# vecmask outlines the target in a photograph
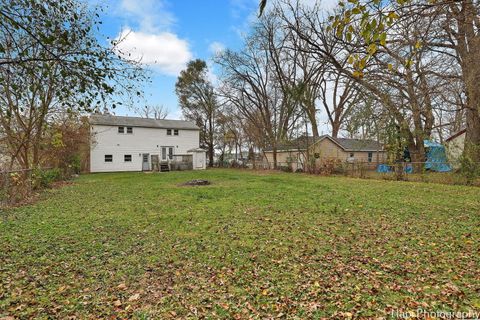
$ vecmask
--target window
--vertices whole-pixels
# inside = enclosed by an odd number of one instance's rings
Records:
[[[124,155],[124,162],[132,162],[132,155]]]
[[[167,135],[171,135],[170,136],[172,135],[172,130],[171,129],[167,129]]]
[[[105,162],[113,162],[113,155],[105,155]]]
[[[127,127],[127,134],[132,134],[133,132],[133,128],[131,127]]]
[[[179,130],[177,129],[174,130],[174,135],[177,136],[179,135]]]
[[[119,126],[121,127],[118,127],[118,133],[122,133],[123,135],[124,131],[124,127],[123,126]]]
[[[161,154],[162,158],[162,161],[166,161],[168,156],[168,159],[173,160],[174,148],[172,147],[162,147],[161,150],[162,150]]]
[[[368,152],[368,162],[372,162],[373,156],[373,152]]]
[[[354,158],[354,153],[350,153],[349,157],[352,158]]]
[[[320,157],[320,153],[314,153],[314,157],[315,159],[319,159]]]

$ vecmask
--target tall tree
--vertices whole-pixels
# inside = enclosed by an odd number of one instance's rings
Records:
[[[288,26],[309,44],[306,50],[316,56],[319,60],[326,61],[347,80],[353,82],[376,97],[394,118],[408,144],[414,162],[421,163],[425,158],[424,140],[430,138],[434,124],[433,97],[439,93],[438,86],[443,80],[441,70],[451,77],[449,65],[450,61],[419,44],[435,37],[435,27],[427,17],[422,18],[405,14],[407,18],[395,24],[382,23],[385,32],[376,36],[376,42],[371,40],[374,35],[364,29],[361,22],[350,24],[344,31],[341,27],[332,28],[332,22],[328,22],[319,17],[315,8],[311,10],[297,10],[295,6],[290,6],[289,14],[285,14]],[[329,50],[332,34],[341,43],[341,50]],[[385,40],[383,34],[388,36],[389,41]],[[407,6],[404,10],[410,10]],[[348,33],[344,37],[343,32]]]
[[[344,37],[349,41],[352,37],[351,31],[354,25],[358,25],[368,45],[374,52],[379,43],[382,47],[385,43],[396,41],[388,36],[387,27],[393,27],[406,21],[422,21],[428,28],[429,33],[421,33],[410,39],[410,46],[426,47],[432,52],[440,53],[445,57],[453,57],[455,62],[460,68],[459,78],[461,79],[466,97],[465,104],[466,129],[465,156],[475,163],[480,163],[480,89],[478,85],[480,78],[480,66],[478,62],[478,52],[480,52],[480,1],[466,0],[452,1],[444,0],[431,2],[410,0],[402,1],[385,2],[374,0],[365,0],[363,1],[349,1],[343,4],[343,8],[340,13],[331,17],[332,26],[339,37]],[[371,58],[372,53],[364,53],[355,57],[356,62]],[[364,63],[356,63],[357,75],[363,75]],[[412,59],[407,59],[408,64],[412,63]]]
[[[189,62],[186,69],[181,72],[176,83],[176,91],[183,114],[186,119],[193,121],[202,129],[201,134],[201,141],[208,151],[209,166],[213,166],[214,161],[215,139],[215,134],[217,127],[217,120],[219,107],[213,85],[211,83],[208,78],[208,68],[205,61],[198,59]]]
[[[279,81],[278,74],[271,60],[271,53],[268,49],[267,38],[258,37],[254,35],[247,39],[244,47],[240,52],[224,51],[217,59],[217,63],[222,67],[222,82],[221,93],[229,103],[235,106],[243,118],[259,129],[261,136],[257,140],[262,147],[273,147],[273,168],[277,168],[277,150],[280,143],[288,139],[288,135],[294,125],[297,115],[293,99],[285,94],[287,86],[283,86]]]
[[[11,159],[11,165],[17,164],[26,169],[39,164],[39,143],[48,125],[48,119],[55,113],[74,109],[89,111],[109,104],[114,93],[118,96],[134,91],[137,82],[133,80],[142,77],[141,69],[138,64],[122,59],[116,49],[116,42],[109,47],[105,47],[97,41],[96,27],[100,22],[95,18],[96,11],[88,9],[85,5],[75,0],[50,1],[40,2],[21,0],[8,0],[0,4],[0,52],[0,122]]]

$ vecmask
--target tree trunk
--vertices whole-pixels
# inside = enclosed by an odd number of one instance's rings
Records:
[[[213,144],[209,144],[208,149],[209,165],[207,166],[212,167],[213,167],[214,157],[214,151]]]
[[[277,148],[276,144],[275,144],[272,151],[273,151],[273,169],[277,170]]]
[[[332,127],[332,136],[333,138],[337,138],[340,130],[340,122],[335,121],[331,123]]]
[[[475,162],[480,163],[480,118],[479,107],[476,108],[474,106],[467,108],[466,117],[466,125],[465,148],[464,153],[465,157],[471,161]]]
[[[214,141],[213,122],[213,114],[210,114],[209,119],[209,137],[208,135],[209,142],[208,146],[209,160],[209,167],[213,167],[214,163]]]
[[[475,3],[470,0],[465,0],[461,2],[461,11],[456,10],[456,4],[454,3],[451,8],[457,23],[458,31],[455,35],[458,42],[456,48],[458,56],[461,58],[461,63],[463,78],[465,85],[467,98],[466,123],[466,131],[464,155],[469,161],[480,163],[480,88],[478,84],[480,83],[480,66],[478,62],[478,53],[480,49],[480,36],[477,29],[478,10]]]
[[[466,131],[464,155],[472,162],[480,163],[480,85],[479,87],[480,79],[480,67],[478,61],[478,52],[470,52],[468,55],[468,66],[464,72],[465,82],[467,94],[466,126]],[[480,49],[480,36],[477,36],[476,43],[478,45],[475,47]]]

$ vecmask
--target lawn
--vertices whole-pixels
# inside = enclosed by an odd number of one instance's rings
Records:
[[[112,318],[159,319],[178,318],[237,319],[283,317],[293,319],[390,317],[392,312],[412,310],[480,311],[480,188],[421,183],[368,180],[235,170],[209,170],[202,172],[174,172],[162,174],[125,173],[84,175],[63,188],[50,190],[35,204],[0,213],[0,317],[37,318]],[[193,178],[205,178],[212,181],[212,186],[184,187],[181,183]]]

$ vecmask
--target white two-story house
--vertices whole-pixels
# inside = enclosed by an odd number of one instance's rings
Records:
[[[144,171],[154,170],[158,171],[198,169],[206,169],[206,163],[205,150],[199,148],[200,129],[192,122],[177,120],[161,120],[141,118],[93,114],[90,118],[91,133],[90,160],[90,172]]]

